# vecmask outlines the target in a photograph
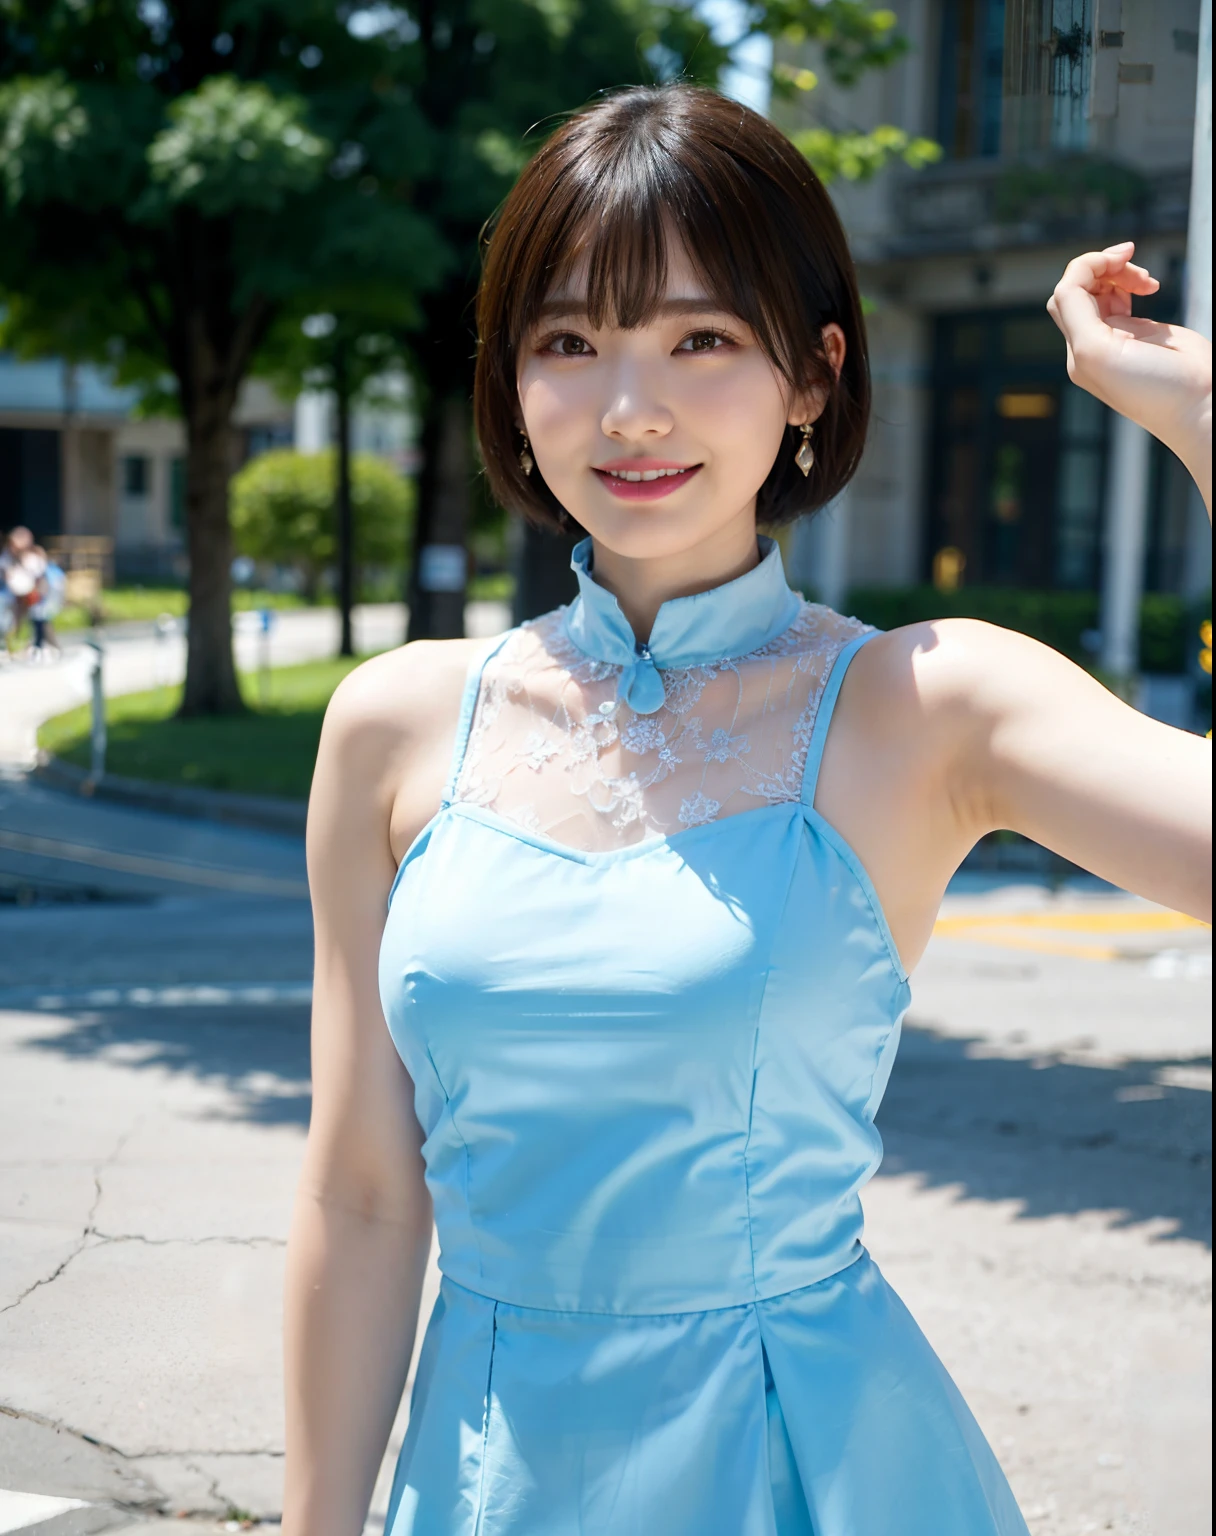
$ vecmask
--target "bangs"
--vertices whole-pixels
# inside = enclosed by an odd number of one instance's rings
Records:
[[[816,423],[815,463],[808,478],[793,463],[799,435],[795,427],[757,496],[757,518],[771,527],[822,505],[838,493],[856,469],[864,442],[870,398],[866,341],[856,280],[843,231],[829,197],[808,163],[770,122],[738,103],[696,86],[631,87],[575,115],[546,142],[523,172],[485,236],[477,312],[478,347],[474,391],[475,424],[491,488],[498,500],[551,529],[569,526],[569,517],[536,470],[526,475],[519,463],[518,371],[520,346],[540,321],[545,303],[578,282],[576,301],[596,328],[636,329],[654,320],[666,298],[670,257],[681,247],[702,284],[706,305],[741,320],[793,392],[815,392],[825,402]],[[828,322],[840,325],[846,340],[844,363],[838,378],[826,354],[822,332]]]
[[[779,316],[792,302],[805,311],[817,330],[826,320],[806,293],[795,293],[775,269],[772,246],[762,238],[772,225],[773,213],[731,156],[713,145],[699,145],[695,165],[681,151],[680,135],[658,133],[649,138],[622,141],[604,155],[579,157],[554,187],[544,213],[521,240],[517,256],[529,280],[519,285],[507,310],[508,344],[516,351],[539,320],[544,303],[585,276],[585,291],[578,294],[593,327],[640,328],[654,321],[667,294],[669,246],[680,246],[701,282],[707,307],[730,314],[749,326],[766,355],[796,389],[806,386],[814,373],[797,367]]]

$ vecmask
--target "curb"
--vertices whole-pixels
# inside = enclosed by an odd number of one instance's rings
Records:
[[[306,827],[307,803],[283,798],[234,794],[222,791],[167,785],[109,774],[95,782],[86,771],[41,751],[32,775],[48,787],[83,797],[185,817],[301,837]]]

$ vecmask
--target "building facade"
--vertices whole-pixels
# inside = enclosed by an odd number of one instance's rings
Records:
[[[889,123],[939,142],[944,157],[925,170],[889,169],[867,184],[837,183],[831,188],[850,238],[867,307],[874,380],[874,427],[864,463],[842,506],[810,525],[793,551],[802,578],[835,603],[856,587],[962,583],[1045,589],[1100,590],[1110,535],[1115,441],[1110,412],[1067,380],[1063,341],[1043,306],[1070,257],[1130,237],[1163,289],[1141,312],[1181,320],[1199,48],[1200,0],[905,0],[899,21],[912,46],[898,66],[868,76],[848,92],[833,87],[809,50],[788,59],[816,70],[822,83],[797,101],[774,103],[773,116],[788,132],[815,122],[839,129]],[[1118,489],[1144,502],[1143,587],[1195,597],[1210,587],[1210,528],[1183,468],[1158,444],[1143,459],[1142,484]]]
[[[107,541],[112,575],[129,581],[179,579],[184,572],[185,438],[180,419],[138,416],[136,392],[115,386],[102,370],[89,366],[72,367],[56,359],[25,361],[0,353],[0,531],[22,522],[42,541],[69,538]],[[293,443],[293,409],[259,381],[249,381],[241,393],[233,438],[233,468],[269,447]]]

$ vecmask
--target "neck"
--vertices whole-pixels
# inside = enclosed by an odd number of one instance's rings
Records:
[[[633,558],[617,554],[593,538],[593,568],[595,581],[615,596],[638,641],[644,644],[649,638],[657,613],[665,601],[707,591],[741,577],[760,563],[754,518],[729,524],[692,548],[675,555],[652,558]]]

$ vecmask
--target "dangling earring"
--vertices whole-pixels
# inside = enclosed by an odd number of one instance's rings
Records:
[[[534,467],[534,460],[530,450],[529,440],[526,432],[521,432],[523,439],[523,446],[519,455],[519,463],[524,475],[530,476]]]
[[[815,462],[815,453],[811,443],[811,437],[814,429],[813,424],[808,422],[801,425],[800,430],[802,438],[795,454],[795,461],[804,476],[808,476]]]

